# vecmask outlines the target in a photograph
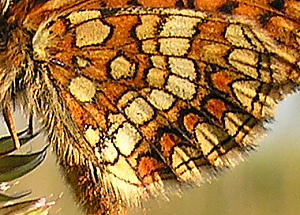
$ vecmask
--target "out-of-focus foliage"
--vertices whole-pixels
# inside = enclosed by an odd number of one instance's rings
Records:
[[[49,211],[49,209],[55,204],[54,200],[53,202],[48,202],[48,199],[44,197],[43,198],[27,201],[19,202],[21,203],[16,203],[2,207],[1,209],[0,207],[0,215],[47,215]]]
[[[30,194],[30,191],[21,192],[13,195],[6,194],[6,192],[11,186],[9,182],[18,178],[26,174],[35,169],[38,165],[42,163],[45,158],[46,154],[47,147],[40,151],[39,152],[22,154],[15,154],[16,152],[14,142],[10,136],[7,136],[0,138],[0,205],[0,215],[44,215],[48,214],[49,210],[56,202],[48,202],[48,199],[45,197],[28,201],[17,202],[15,201],[19,199]],[[27,129],[18,134],[21,146],[25,144],[34,138],[38,133],[34,134],[27,134]]]

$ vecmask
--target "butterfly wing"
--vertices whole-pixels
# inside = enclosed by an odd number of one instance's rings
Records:
[[[169,9],[124,8],[115,9],[95,8],[83,9],[71,9],[50,19],[39,28],[33,40],[33,55],[48,91],[55,91],[51,96],[56,95],[57,99],[63,106],[52,113],[58,120],[60,126],[50,125],[49,116],[44,119],[51,131],[59,156],[65,161],[63,165],[80,167],[82,172],[90,178],[84,179],[95,186],[89,188],[97,195],[97,184],[108,192],[111,199],[120,199],[129,204],[138,204],[141,198],[166,192],[168,180],[180,183],[199,184],[208,179],[220,170],[234,166],[248,150],[256,146],[255,137],[262,135],[264,121],[273,116],[273,112],[277,102],[299,85],[299,54],[292,49],[288,51],[276,44],[272,38],[256,24],[241,17],[220,15],[189,10]]]

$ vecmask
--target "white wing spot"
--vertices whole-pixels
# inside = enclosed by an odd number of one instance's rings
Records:
[[[122,127],[119,128],[115,137],[115,144],[118,149],[119,147],[120,152],[126,156],[130,155],[135,148],[136,145],[141,139],[142,138],[138,131],[130,124],[128,123],[124,123]]]
[[[88,126],[90,127],[85,131],[85,137],[90,144],[95,147],[98,142],[99,142],[100,138],[100,134],[98,129],[93,129],[92,126]]]

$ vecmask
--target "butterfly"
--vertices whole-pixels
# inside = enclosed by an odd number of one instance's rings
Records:
[[[172,187],[196,186],[216,176],[219,172],[233,167],[257,146],[256,138],[265,133],[264,123],[273,118],[276,105],[300,86],[300,1],[258,1],[235,0],[231,1],[177,0],[162,1],[126,0],[0,0],[0,107],[14,136],[14,124],[11,114],[11,105],[19,106],[30,116],[34,115],[42,122],[66,179],[74,190],[76,199],[89,214],[108,214],[123,207],[140,205],[142,200],[154,196],[167,195]]]

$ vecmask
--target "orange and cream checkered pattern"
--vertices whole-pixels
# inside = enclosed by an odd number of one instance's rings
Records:
[[[291,0],[282,1],[276,0],[215,0],[157,0],[153,1],[135,0],[97,0],[79,1],[51,0],[45,1],[23,0],[12,2],[1,0],[2,13],[0,22],[9,27],[0,27],[0,109],[15,103],[30,113],[34,112],[48,132],[49,140],[57,153],[58,161],[65,171],[67,180],[74,188],[78,200],[90,214],[113,210],[114,204],[129,205],[139,205],[141,201],[151,196],[167,195],[170,185],[197,185],[212,178],[220,171],[235,166],[257,143],[256,138],[264,133],[264,123],[273,118],[276,104],[300,87],[300,2]]]

